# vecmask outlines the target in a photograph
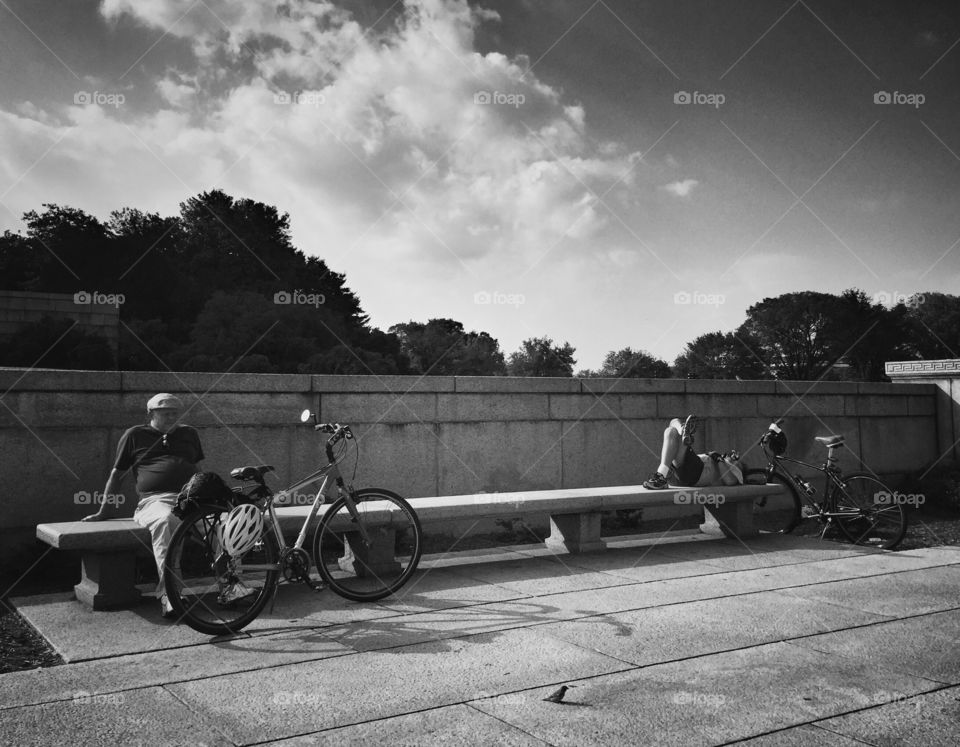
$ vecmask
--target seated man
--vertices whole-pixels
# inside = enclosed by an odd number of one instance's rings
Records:
[[[150,531],[159,578],[158,593],[164,618],[174,615],[163,586],[163,568],[168,546],[179,521],[172,513],[179,492],[183,486],[199,469],[197,465],[204,457],[197,430],[189,426],[178,424],[181,405],[180,399],[168,392],[154,395],[146,404],[150,423],[129,428],[120,438],[115,461],[104,490],[105,497],[118,494],[124,476],[132,470],[140,500],[133,517],[135,521]],[[98,521],[112,518],[118,514],[115,503],[105,499],[96,513],[86,517],[83,521]]]
[[[664,432],[660,466],[642,485],[648,489],[667,489],[672,478],[674,484],[684,487],[742,484],[743,480],[742,473],[736,463],[739,458],[734,451],[728,456],[713,452],[697,455],[692,448],[693,436],[697,426],[697,419],[695,415],[689,415],[684,422],[674,417]]]

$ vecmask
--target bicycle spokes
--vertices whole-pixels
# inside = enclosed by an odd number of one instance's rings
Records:
[[[421,551],[421,531],[416,515],[406,501],[388,491],[372,489],[357,492],[353,499],[341,498],[329,507],[317,530],[314,543],[314,557],[318,570],[325,581],[338,594],[354,600],[372,600],[384,597],[402,585],[415,570]],[[352,500],[355,506],[347,505]]]
[[[275,590],[279,574],[279,556],[273,536],[266,532],[250,551],[238,557],[231,557],[223,550],[221,525],[227,515],[219,509],[208,509],[186,517],[172,538],[165,568],[165,584],[168,597],[175,610],[192,628],[211,634],[223,634],[239,630],[257,615]]]
[[[847,476],[834,492],[835,500],[834,508],[836,521],[842,532],[854,543],[883,549],[892,549],[901,541],[906,531],[907,520],[904,506],[891,500],[895,494],[876,478],[863,474]]]

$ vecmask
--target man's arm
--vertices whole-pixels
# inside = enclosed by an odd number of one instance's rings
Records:
[[[96,513],[83,518],[82,521],[101,521],[116,518],[122,515],[121,506],[119,499],[124,474],[115,468],[111,470],[102,495],[102,500]]]

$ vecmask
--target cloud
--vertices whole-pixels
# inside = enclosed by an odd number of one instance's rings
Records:
[[[100,10],[107,19],[134,21],[185,41],[195,56],[154,74],[148,101],[135,107],[68,104],[49,115],[29,106],[0,114],[0,138],[10,146],[0,157],[0,183],[15,185],[0,211],[0,227],[16,225],[14,216],[50,201],[75,206],[105,219],[110,210],[130,206],[171,216],[185,198],[213,188],[263,201],[290,213],[293,241],[307,253],[323,256],[334,269],[345,273],[377,325],[433,316],[453,316],[476,328],[487,328],[471,298],[477,287],[505,287],[503,278],[521,278],[525,291],[547,304],[564,303],[547,284],[558,263],[576,266],[607,251],[616,267],[630,266],[640,250],[630,206],[664,179],[648,158],[639,169],[639,154],[591,135],[584,107],[532,73],[526,57],[476,52],[473,35],[481,24],[498,24],[496,13],[471,8],[465,0],[410,0],[403,13],[367,29],[332,3],[295,0],[278,7],[221,0],[104,0]],[[552,330],[503,322],[510,335],[536,336]],[[547,305],[541,318],[553,324],[557,318]]]
[[[636,157],[615,144],[595,142],[586,131],[584,109],[529,72],[526,58],[474,51],[474,32],[480,23],[497,23],[496,13],[471,8],[464,0],[415,0],[394,23],[365,31],[346,12],[327,2],[292,2],[275,9],[262,4],[215,1],[193,5],[185,0],[105,0],[100,11],[109,19],[127,17],[189,41],[197,59],[156,77],[152,113],[135,115],[121,107],[69,106],[60,126],[24,111],[3,121],[4,130],[44,130],[37,143],[57,144],[44,161],[65,169],[68,162],[96,172],[100,193],[73,182],[80,206],[100,212],[128,204],[143,206],[170,202],[214,186],[276,204],[293,215],[295,236],[310,236],[314,251],[329,246],[462,263],[500,252],[536,257],[557,244],[595,240],[613,228],[599,194],[609,206],[634,185]],[[31,167],[27,154],[9,168],[13,176]],[[69,192],[69,177],[60,190]]]
[[[685,197],[689,195],[695,187],[699,185],[699,181],[692,179],[683,179],[685,180],[676,181],[663,186],[662,188],[673,195],[680,197]]]

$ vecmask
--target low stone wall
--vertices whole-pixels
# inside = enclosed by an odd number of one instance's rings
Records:
[[[25,324],[39,321],[45,316],[76,320],[80,329],[104,335],[115,354],[118,346],[119,328],[119,304],[116,296],[111,296],[93,290],[89,292],[83,291],[74,294],[44,293],[21,291],[0,291],[0,339],[7,339]]]
[[[284,485],[310,472],[322,458],[321,437],[299,423],[300,410],[311,407],[323,421],[349,422],[358,436],[360,455],[356,484],[389,487],[409,497],[639,483],[657,466],[663,429],[669,418],[695,412],[703,418],[696,445],[705,450],[738,448],[750,466],[762,466],[763,454],[753,446],[771,420],[785,415],[791,455],[819,463],[823,449],[812,441],[814,434],[845,433],[850,449],[844,453],[844,469],[859,468],[859,458],[879,473],[893,475],[918,469],[937,459],[936,386],[927,384],[881,384],[741,381],[569,379],[560,378],[355,376],[56,371],[0,369],[0,467],[6,483],[0,515],[0,558],[8,569],[26,569],[34,551],[33,528],[43,522],[75,520],[93,511],[82,495],[102,491],[120,435],[129,426],[146,421],[145,402],[156,391],[178,392],[188,407],[183,421],[198,428],[207,457],[204,468],[224,473],[243,464],[274,464]],[[127,513],[131,515],[137,501],[131,480],[124,485]],[[353,470],[353,454],[341,465],[348,480]]]
[[[938,447],[938,453],[941,460],[955,463],[960,462],[960,359],[945,359],[941,360],[903,361],[885,363],[886,373],[894,383],[913,384],[927,384],[936,388],[935,393]]]

